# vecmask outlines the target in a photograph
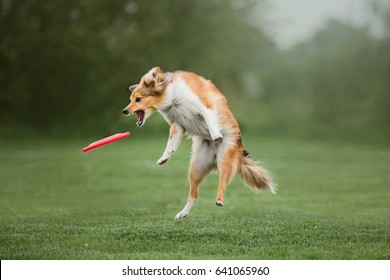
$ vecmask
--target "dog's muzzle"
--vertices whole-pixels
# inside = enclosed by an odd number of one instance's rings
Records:
[[[125,109],[121,112],[126,116],[130,115],[130,111],[127,109]]]

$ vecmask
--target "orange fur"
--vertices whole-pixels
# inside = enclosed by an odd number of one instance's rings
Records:
[[[169,140],[173,138],[176,133],[177,133],[176,126],[172,125],[170,128]]]
[[[190,188],[187,203],[181,212],[176,215],[176,219],[180,219],[188,215],[198,196],[199,186],[203,179],[213,168],[219,172],[219,182],[216,201],[217,205],[222,206],[224,202],[224,195],[226,188],[237,172],[251,189],[257,191],[269,191],[275,194],[275,187],[266,170],[249,157],[243,149],[240,128],[229,108],[226,99],[211,81],[193,73],[180,71],[169,73],[164,73],[156,66],[143,76],[138,84],[130,87],[131,94],[130,99],[131,103],[122,111],[127,115],[136,111],[138,118],[137,125],[142,126],[146,120],[153,112],[158,111],[171,125],[170,131],[166,148],[162,156],[157,163],[161,165],[166,163],[179,146],[183,134],[187,133],[193,140],[192,155],[189,173]]]
[[[217,90],[213,84],[208,81],[205,81],[198,76],[192,73],[186,72],[183,74],[185,80],[188,85],[192,90],[199,98],[206,108],[208,109],[212,108],[212,104],[209,95],[215,94]]]

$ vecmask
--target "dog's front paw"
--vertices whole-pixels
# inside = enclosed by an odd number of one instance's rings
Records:
[[[216,202],[216,205],[222,207],[223,205],[223,201],[218,199]]]
[[[212,140],[215,142],[221,142],[223,138],[223,135],[220,133],[217,134],[212,136]]]
[[[157,162],[158,165],[162,165],[164,164],[169,160],[170,156],[168,155],[163,155]]]
[[[187,217],[188,213],[183,211],[180,212],[176,215],[175,220],[179,220],[183,218]]]

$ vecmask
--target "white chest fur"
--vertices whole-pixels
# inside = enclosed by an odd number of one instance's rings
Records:
[[[205,107],[197,96],[183,80],[179,80],[169,85],[166,91],[167,96],[164,105],[159,110],[159,111],[169,123],[174,123],[183,127],[190,136],[199,136],[205,139],[210,139],[210,134],[208,124],[209,117],[217,118],[217,114],[212,110]]]

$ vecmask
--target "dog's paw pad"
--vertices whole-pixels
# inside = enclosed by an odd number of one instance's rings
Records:
[[[169,159],[170,158],[162,158],[158,160],[157,163],[158,165],[162,165],[166,163]]]
[[[223,139],[223,135],[221,135],[223,134],[219,135],[215,137],[214,137],[211,139],[215,142],[221,142]]]
[[[185,213],[181,212],[176,215],[175,220],[179,220],[183,218],[187,217],[188,213]]]
[[[217,200],[216,203],[217,206],[221,206],[222,207],[223,206],[223,202],[221,200]]]

